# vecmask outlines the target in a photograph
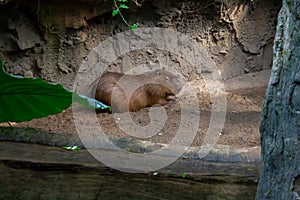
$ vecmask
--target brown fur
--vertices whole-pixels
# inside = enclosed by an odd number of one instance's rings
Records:
[[[164,105],[170,102],[175,100],[175,95],[181,90],[182,86],[177,76],[164,70],[157,70],[155,71],[149,72],[142,74],[134,75],[130,75],[121,73],[111,72],[107,72],[103,74],[97,86],[95,98],[100,101],[106,104],[111,106],[113,112],[121,112],[132,111],[134,112],[142,108],[151,106],[157,104]]]

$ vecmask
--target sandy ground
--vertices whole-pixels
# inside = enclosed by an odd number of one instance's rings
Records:
[[[135,135],[121,127],[128,127],[128,119],[122,116],[117,116],[107,113],[96,113],[90,110],[75,109],[80,119],[87,124],[91,123],[90,126],[96,129],[100,126],[103,131],[106,135],[111,135],[123,138],[132,138],[155,143],[162,143],[167,144],[171,142],[173,138],[177,136],[179,132],[179,127],[183,124],[183,131],[186,130],[185,137],[189,138],[193,136],[188,135],[191,131],[196,126],[196,135],[192,142],[191,146],[200,146],[207,135],[209,126],[215,126],[214,123],[210,125],[212,104],[210,94],[204,91],[197,92],[199,110],[195,109],[185,108],[181,108],[182,103],[191,102],[188,96],[181,95],[175,104],[164,106],[166,113],[162,110],[158,110],[158,114],[154,116],[150,121],[149,108],[145,108],[135,113],[130,113],[131,118],[138,128],[134,129]],[[263,71],[258,73],[249,74],[225,81],[225,85],[227,90],[225,94],[227,102],[225,123],[222,131],[218,133],[218,144],[228,145],[234,148],[252,147],[260,145],[259,134],[259,120],[269,74],[269,71]],[[77,134],[73,116],[72,109],[70,108],[65,111],[56,115],[12,125],[18,127],[30,127],[57,134]],[[155,121],[156,117],[166,116],[166,122],[156,121],[160,127],[152,133],[149,132],[147,138],[147,125],[151,125]],[[187,113],[188,118],[196,118],[200,115],[199,126],[193,123],[185,122],[181,118],[183,113]],[[155,111],[160,108],[150,108]],[[2,126],[7,126],[7,124],[2,124]],[[95,125],[95,117],[97,117]]]

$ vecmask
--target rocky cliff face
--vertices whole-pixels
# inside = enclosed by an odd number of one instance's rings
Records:
[[[76,72],[85,57],[97,44],[116,33],[129,29],[122,21],[119,16],[111,17],[113,6],[112,1],[92,0],[69,0],[57,1],[35,0],[24,1],[20,0],[8,0],[0,2],[0,56],[5,62],[5,67],[8,72],[29,77],[38,75],[48,81],[61,83],[67,87],[72,87]],[[130,23],[138,22],[142,28],[152,26],[171,28],[190,36],[207,49],[222,73],[223,78],[227,79],[251,72],[263,70],[271,67],[272,59],[272,47],[276,24],[277,14],[281,6],[281,0],[245,0],[221,1],[217,0],[195,1],[166,1],[151,0],[153,1],[146,1],[140,6],[133,2],[129,5],[131,9],[123,14]],[[130,66],[147,60],[155,63],[159,62],[160,51],[152,51],[135,53],[119,58],[112,64],[111,68],[115,67],[122,71],[122,66]],[[168,63],[186,70],[188,64],[181,58],[171,55]],[[193,74],[183,70],[183,72],[188,79],[193,79]]]

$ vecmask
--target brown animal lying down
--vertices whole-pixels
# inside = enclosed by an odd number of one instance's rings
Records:
[[[134,112],[142,108],[151,106],[156,104],[165,105],[171,103],[175,101],[175,95],[181,90],[182,86],[181,82],[179,81],[179,77],[171,73],[161,69],[162,70],[158,70],[136,75],[130,75],[121,73],[111,72],[107,72],[103,74],[97,86],[96,91],[95,98],[101,102],[108,105],[112,106],[112,112],[125,112],[130,111]]]

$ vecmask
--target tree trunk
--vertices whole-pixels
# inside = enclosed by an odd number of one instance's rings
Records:
[[[261,119],[260,134],[261,132],[262,158],[262,168],[256,198],[257,200],[266,199],[282,200],[299,199],[299,184],[300,164],[300,0],[283,0],[283,5],[278,17],[277,30],[274,43],[274,57],[271,76],[264,103]]]

